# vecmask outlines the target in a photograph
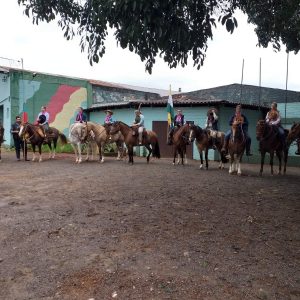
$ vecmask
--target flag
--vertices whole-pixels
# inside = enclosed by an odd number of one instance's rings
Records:
[[[173,123],[174,118],[174,114],[173,101],[171,93],[171,87],[170,85],[169,96],[167,105],[168,121],[168,126],[171,127]]]

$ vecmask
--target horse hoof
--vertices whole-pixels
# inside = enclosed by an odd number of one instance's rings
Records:
[[[203,165],[201,165],[200,164],[199,169],[203,169]]]
[[[240,176],[243,174],[240,172],[238,172],[237,175]]]

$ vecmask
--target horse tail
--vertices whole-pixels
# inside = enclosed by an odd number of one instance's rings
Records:
[[[160,150],[158,141],[156,139],[153,149],[153,157],[155,157],[159,159],[160,157]]]
[[[63,145],[68,143],[67,139],[65,135],[63,133],[59,132],[59,136],[61,141]]]

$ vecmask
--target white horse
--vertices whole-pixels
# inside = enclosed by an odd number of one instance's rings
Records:
[[[75,162],[77,163],[81,163],[82,161],[82,153],[81,155],[82,149],[82,145],[86,143],[85,141],[87,138],[88,133],[87,132],[87,127],[85,124],[81,123],[75,123],[71,125],[69,129],[69,139],[72,146],[74,150],[75,154],[75,158],[76,158]]]

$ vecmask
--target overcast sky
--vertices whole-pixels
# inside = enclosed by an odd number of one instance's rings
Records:
[[[154,66],[152,76],[145,72],[145,67],[137,55],[118,47],[112,35],[106,42],[107,52],[97,65],[90,66],[86,53],[81,53],[78,39],[67,41],[63,36],[62,32],[55,22],[50,24],[42,23],[38,26],[32,24],[32,21],[23,14],[23,8],[18,6],[17,0],[0,0],[0,56],[17,60],[24,59],[24,69],[42,72],[121,83],[139,86],[166,89],[172,84],[172,90],[190,91],[241,82],[242,59],[245,59],[244,74],[244,84],[259,85],[259,59],[262,58],[262,86],[285,89],[286,81],[286,62],[287,56],[284,50],[276,54],[270,46],[267,50],[256,47],[257,39],[252,25],[247,24],[246,17],[241,14],[236,15],[239,25],[232,35],[227,32],[224,27],[218,24],[218,29],[214,31],[214,40],[210,41],[204,65],[199,71],[192,67],[192,62],[184,68],[169,69],[167,65],[161,60]],[[289,61],[289,72],[288,89],[300,92],[300,53],[296,55],[290,52]],[[8,61],[0,59],[0,65],[7,65]]]

